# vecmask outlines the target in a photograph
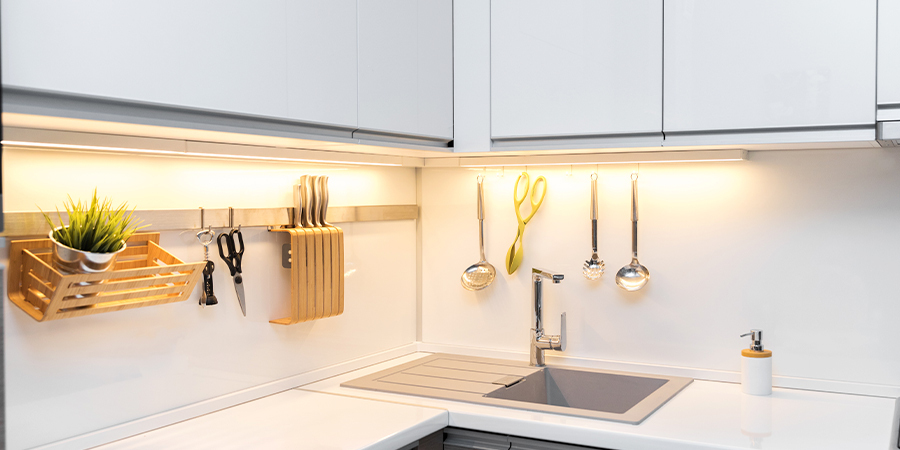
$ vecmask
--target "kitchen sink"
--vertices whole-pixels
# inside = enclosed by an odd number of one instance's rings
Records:
[[[435,354],[430,356],[343,383],[342,386],[387,392],[406,394],[545,412],[578,416],[638,424],[673,397],[694,380],[687,378],[559,366],[532,367],[525,362],[444,354]]]
[[[501,388],[485,395],[486,397],[598,411],[619,414],[623,414],[632,408],[668,382],[667,379],[638,376],[555,368],[545,368],[520,380],[508,387]]]

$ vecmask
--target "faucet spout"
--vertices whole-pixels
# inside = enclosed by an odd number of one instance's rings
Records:
[[[530,345],[530,365],[535,366],[544,366],[544,350],[549,350],[564,351],[566,344],[566,313],[561,314],[561,335],[545,335],[542,320],[542,291],[543,279],[549,279],[555,284],[560,283],[564,278],[564,274],[558,274],[539,269],[532,268],[533,294],[534,318],[534,328],[531,329],[532,333]]]
[[[533,279],[535,280],[540,277],[542,277],[551,280],[554,284],[558,284],[564,279],[564,275],[562,274],[555,273],[541,269],[534,268],[532,269]]]

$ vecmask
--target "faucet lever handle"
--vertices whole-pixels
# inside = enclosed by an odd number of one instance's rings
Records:
[[[559,340],[559,351],[565,351],[566,347],[567,339],[567,323],[566,314],[564,311],[561,315],[561,324]]]

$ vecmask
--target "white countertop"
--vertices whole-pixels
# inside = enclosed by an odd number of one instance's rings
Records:
[[[896,449],[894,414],[897,399],[775,388],[771,397],[755,397],[742,394],[738,384],[696,380],[638,426],[607,421],[340,387],[340,383],[430,355],[426,353],[415,353],[304,386],[99,447],[105,450],[143,448],[315,448],[342,449],[396,449],[448,426],[605,448],[634,450],[723,449],[800,449],[883,450]]]
[[[576,444],[615,449],[692,449],[800,449],[881,450],[896,449],[896,440],[892,440],[896,399],[776,388],[771,396],[759,397],[742,394],[739,384],[696,380],[639,425],[635,425],[561,415],[487,406],[444,400],[339,387],[340,383],[429,355],[428,353],[416,353],[298,388],[302,390],[340,394],[445,409],[449,412],[449,426]]]
[[[104,450],[147,449],[270,449],[395,450],[445,427],[448,422],[448,413],[441,409],[413,406],[297,390],[290,390],[98,447]]]

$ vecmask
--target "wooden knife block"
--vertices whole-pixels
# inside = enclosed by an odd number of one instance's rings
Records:
[[[291,241],[291,316],[269,321],[275,324],[287,325],[340,315],[344,309],[344,239],[343,232],[339,227],[330,226],[326,227],[272,229],[269,231],[289,233]]]

